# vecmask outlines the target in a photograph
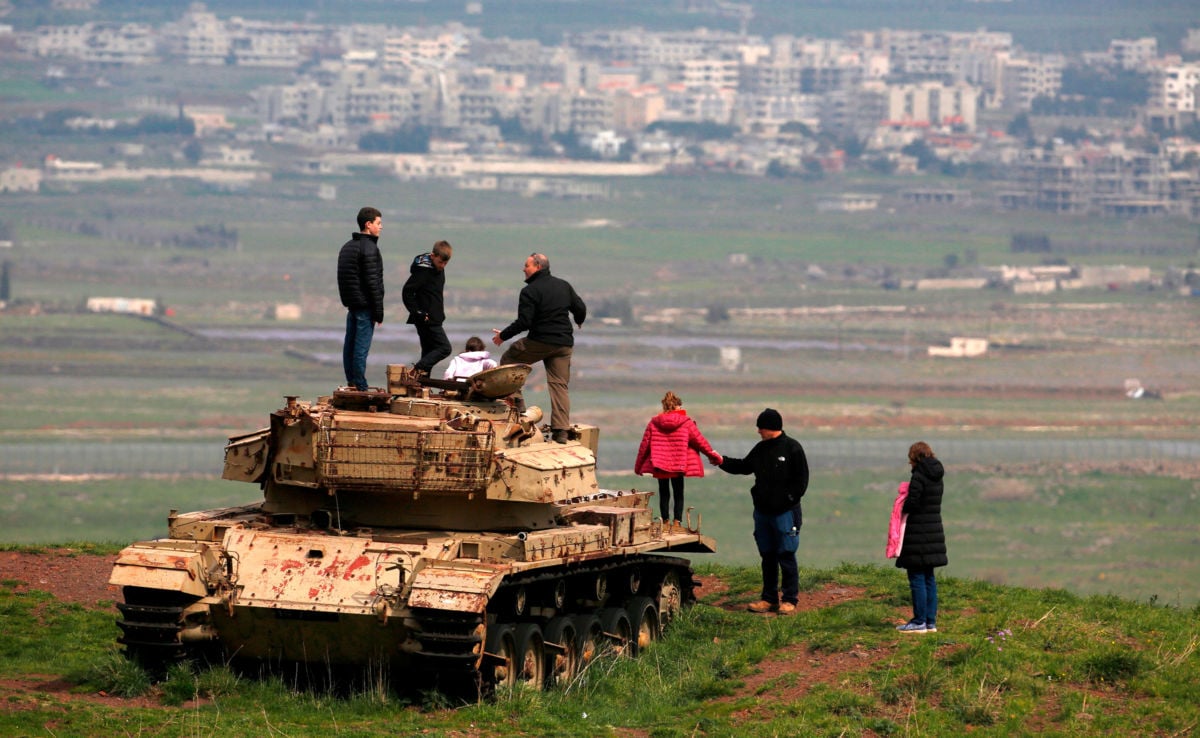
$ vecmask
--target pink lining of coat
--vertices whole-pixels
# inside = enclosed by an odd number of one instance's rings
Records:
[[[889,526],[887,542],[885,552],[887,558],[896,558],[900,555],[903,542],[907,516],[902,510],[909,488],[909,481],[899,483],[897,496],[894,502]]]

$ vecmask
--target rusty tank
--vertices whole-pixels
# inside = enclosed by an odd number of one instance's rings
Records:
[[[128,545],[117,557],[109,583],[120,587],[119,640],[129,657],[159,673],[177,661],[205,659],[217,663],[389,668],[401,685],[485,694],[498,687],[522,684],[543,688],[571,681],[598,653],[608,650],[634,657],[695,599],[692,566],[679,552],[715,552],[715,541],[701,533],[699,516],[679,527],[653,517],[647,491],[601,489],[596,476],[597,427],[575,424],[566,443],[551,442],[536,406],[520,413],[511,395],[522,387],[531,367],[508,364],[463,380],[435,380],[412,375],[404,366],[388,366],[388,387],[361,392],[343,388],[309,403],[289,395],[264,429],[228,440],[223,478],[260,485],[263,499],[238,507],[169,514],[167,537]]]

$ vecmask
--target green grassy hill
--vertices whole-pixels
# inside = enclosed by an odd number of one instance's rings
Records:
[[[907,585],[901,572],[880,567],[845,565],[829,569],[803,568],[800,611],[790,617],[754,615],[743,607],[757,596],[757,570],[701,567],[701,600],[636,660],[601,659],[564,690],[503,693],[483,704],[455,705],[435,693],[397,694],[381,674],[348,696],[296,688],[287,676],[253,679],[222,667],[198,673],[177,669],[153,688],[115,652],[114,611],[109,602],[64,602],[45,591],[49,588],[11,578],[0,581],[0,606],[6,629],[0,656],[0,735],[168,736],[225,735],[348,736],[393,735],[498,736],[990,735],[1190,735],[1200,723],[1200,610],[1155,606],[1107,596],[1081,597],[1059,590],[1032,590],[942,576],[938,633],[906,636],[893,628],[908,615]]]

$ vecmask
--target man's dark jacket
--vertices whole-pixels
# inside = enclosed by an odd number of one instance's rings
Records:
[[[524,331],[528,331],[528,339],[558,346],[573,346],[572,317],[576,325],[582,325],[586,317],[586,305],[567,281],[551,276],[548,267],[536,271],[526,279],[526,285],[520,293],[517,318],[499,334],[502,340],[507,340]]]
[[[442,325],[445,319],[443,291],[445,282],[445,272],[434,265],[430,253],[415,256],[410,267],[410,275],[402,289],[402,300],[409,313],[407,324],[423,323],[429,325]]]
[[[936,457],[923,457],[913,467],[907,496],[902,511],[907,514],[907,518],[901,552],[896,561],[896,567],[908,569],[913,568],[920,569],[946,566],[948,562],[947,549],[941,513],[943,490],[944,467]]]
[[[373,323],[382,323],[384,318],[384,290],[382,256],[376,242],[378,237],[357,231],[341,248],[338,259],[337,278],[340,297],[343,305],[353,311],[370,311]]]
[[[726,456],[719,466],[723,471],[734,474],[753,474],[756,479],[751,491],[755,510],[768,515],[778,515],[795,508],[798,522],[803,520],[799,502],[806,492],[809,480],[809,470],[805,453],[800,443],[782,432],[778,437],[761,441],[753,447],[743,460]]]

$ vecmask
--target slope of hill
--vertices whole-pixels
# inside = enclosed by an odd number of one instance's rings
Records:
[[[517,735],[607,735],[630,736],[737,735],[1190,735],[1200,723],[1200,607],[1187,611],[1104,597],[1081,598],[1059,590],[1028,590],[953,579],[943,581],[943,611],[937,634],[902,635],[892,627],[907,616],[907,587],[896,570],[846,565],[830,571],[803,570],[801,610],[791,617],[750,615],[743,607],[757,595],[756,570],[702,567],[701,602],[679,619],[668,636],[635,661],[600,661],[562,692],[501,694],[493,703],[453,706],[433,695],[406,696],[389,693],[385,679],[347,698],[293,688],[284,678],[257,680],[219,669],[197,675],[173,672],[168,681],[132,697],[117,697],[112,599],[117,595],[105,584],[113,553],[86,548],[0,551],[0,603],[7,629],[0,671],[0,734],[167,735],[265,734],[312,735],[428,734],[466,736]]]

